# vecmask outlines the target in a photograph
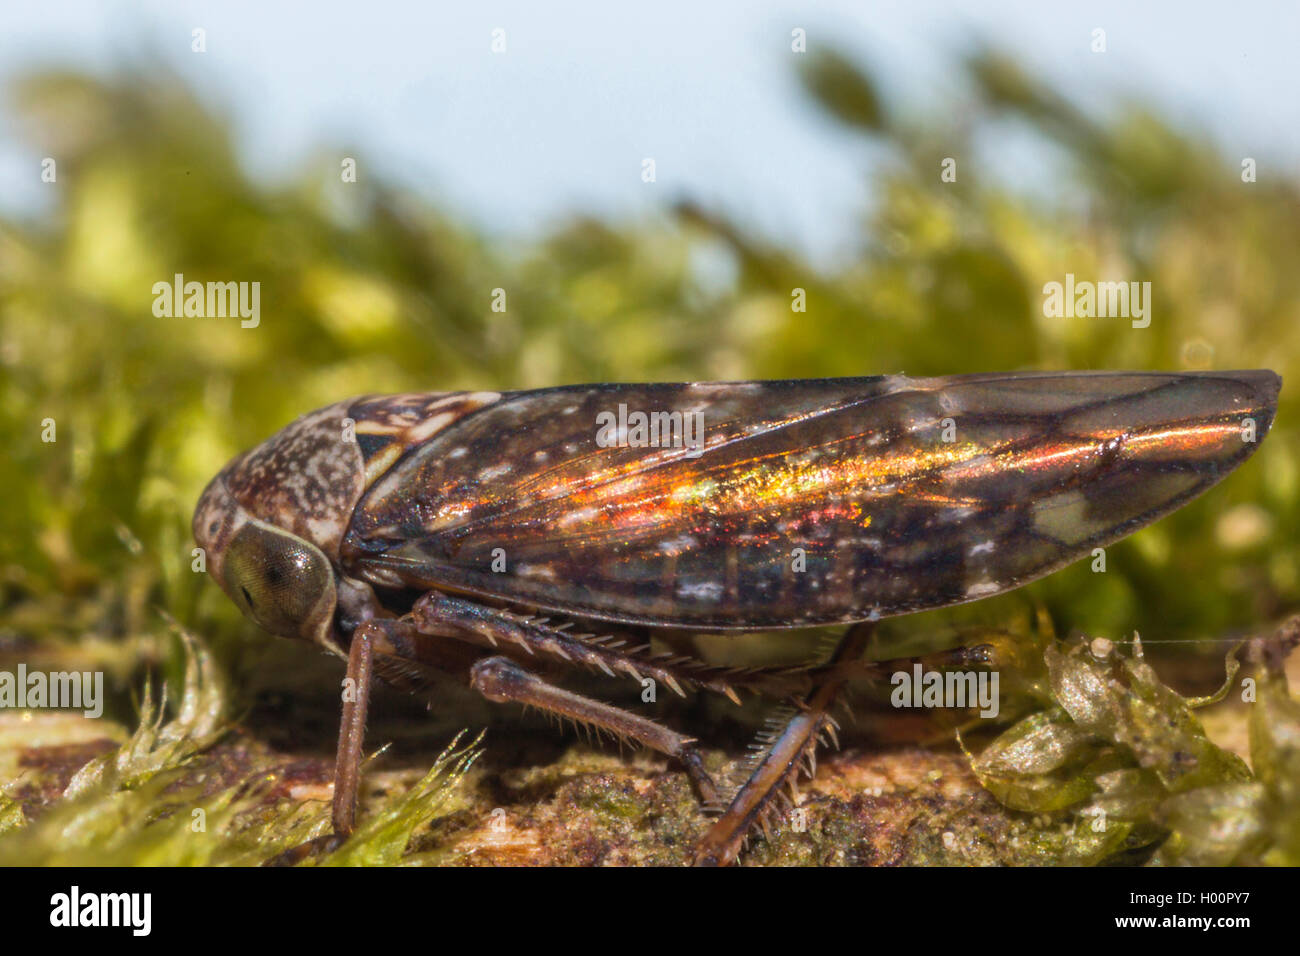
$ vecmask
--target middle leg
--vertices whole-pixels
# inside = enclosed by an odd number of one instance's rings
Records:
[[[597,701],[545,682],[507,657],[495,656],[478,661],[471,669],[471,686],[490,701],[520,703],[606,731],[623,740],[630,740],[676,759],[682,764],[695,785],[701,800],[707,803],[718,799],[717,787],[704,768],[694,740],[648,719],[614,706]]]

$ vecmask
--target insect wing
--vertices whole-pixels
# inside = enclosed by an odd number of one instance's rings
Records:
[[[1280,380],[1270,372],[1162,374],[1097,372],[961,376],[931,379],[893,377],[692,385],[605,385],[512,393],[479,405],[407,451],[375,478],[359,504],[344,546],[345,560],[380,586],[441,588],[586,617],[707,629],[751,629],[826,624],[905,613],[994,595],[1041,576],[1162,516],[1214,484],[1253,452],[1272,422]]]

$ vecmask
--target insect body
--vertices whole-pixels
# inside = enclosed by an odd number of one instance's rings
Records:
[[[645,718],[554,686],[533,673],[539,662],[572,665],[734,695],[737,687],[785,694],[778,674],[731,675],[694,661],[659,657],[512,611],[519,608],[597,629],[752,631],[855,622],[837,659],[858,654],[870,623],[882,617],[974,600],[1022,585],[1156,520],[1211,486],[1251,454],[1273,421],[1280,381],[1271,371],[1210,373],[1028,373],[913,379],[898,376],[765,382],[574,386],[523,392],[431,393],[361,397],[308,414],[228,465],[211,483],[197,506],[193,529],[215,579],[245,614],[271,633],[311,640],[346,658],[362,697],[344,707],[335,795],[335,832],[350,832],[370,673],[410,686],[428,668],[458,674],[490,699],[526,703],[599,726],[679,758],[706,800],[719,798],[689,739]],[[830,725],[809,701],[829,702],[844,673],[826,670],[801,692],[803,711],[756,774],[778,781]],[[704,862],[727,862],[768,792],[753,780],[718,827],[730,830],[699,854]]]

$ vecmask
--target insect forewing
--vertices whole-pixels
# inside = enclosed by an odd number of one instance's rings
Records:
[[[1217,482],[1254,451],[1272,423],[1280,381],[1272,372],[1162,374],[1097,372],[976,375],[929,379],[889,377],[749,383],[589,386],[514,393],[472,403],[472,410],[398,453],[380,443],[362,451],[385,460],[358,506],[343,548],[345,562],[378,585],[439,588],[592,618],[706,629],[759,629],[870,619],[972,600],[1011,589],[1089,553],[1172,510]],[[638,428],[635,411],[660,424],[656,433]]]

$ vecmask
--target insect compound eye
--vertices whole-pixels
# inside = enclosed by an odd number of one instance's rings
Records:
[[[250,522],[238,531],[226,552],[224,571],[228,592],[246,615],[265,630],[281,636],[306,637],[318,625],[320,614],[333,614],[334,590],[333,571],[323,553],[312,544],[282,530],[257,522]]]

